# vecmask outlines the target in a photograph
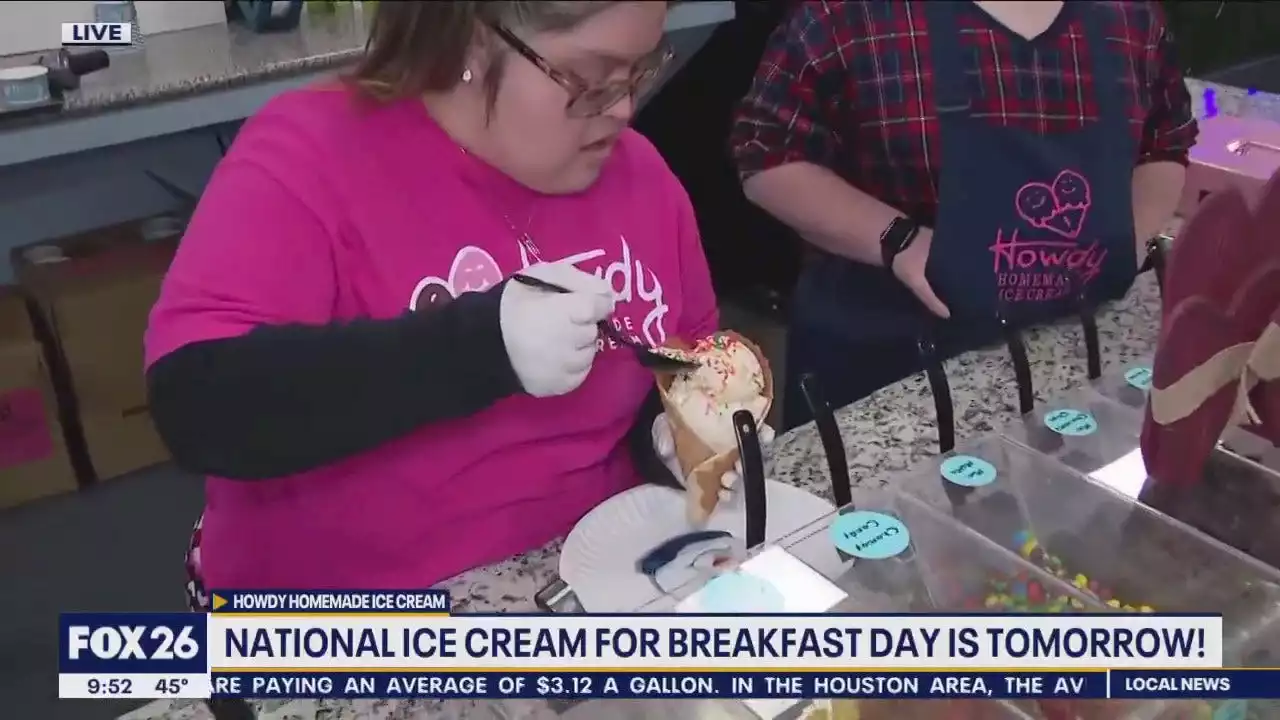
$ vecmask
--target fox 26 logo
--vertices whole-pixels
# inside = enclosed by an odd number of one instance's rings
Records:
[[[207,672],[205,615],[195,614],[71,613],[62,615],[60,633],[60,672],[73,672]]]

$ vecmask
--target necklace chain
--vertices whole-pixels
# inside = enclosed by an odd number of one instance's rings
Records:
[[[512,232],[517,238],[517,240],[532,259],[537,263],[543,263],[540,251],[528,230],[532,226],[533,214],[532,211],[529,220],[526,224],[526,230],[521,232],[504,212],[503,218]]]
[[[523,232],[518,229],[505,212],[501,213],[502,218],[525,251],[537,263],[543,262],[539,248],[529,232],[536,212],[536,206],[531,211]],[[455,143],[461,153],[465,156],[471,154],[461,144]]]

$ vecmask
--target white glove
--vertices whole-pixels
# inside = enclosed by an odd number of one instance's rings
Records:
[[[521,273],[564,287],[572,292],[564,294],[530,287],[511,280],[506,283],[500,301],[500,325],[505,347],[513,369],[525,391],[536,398],[566,394],[577,388],[589,374],[597,349],[598,323],[614,311],[614,296],[609,284],[568,264],[557,263],[532,265]]]
[[[651,431],[652,442],[655,452],[670,472],[683,484],[687,484],[687,480],[676,456],[674,438],[665,413],[661,413],[654,420]],[[733,499],[737,494],[731,492],[740,482],[742,470],[740,458],[735,464],[733,470],[725,473],[721,478],[721,501]],[[767,424],[761,423],[756,432],[763,452],[774,439],[775,431]]]

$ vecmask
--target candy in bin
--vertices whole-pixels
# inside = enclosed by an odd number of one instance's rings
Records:
[[[1092,596],[1111,608],[1128,612],[1140,612],[1149,613],[1155,611],[1150,606],[1142,605],[1136,606],[1124,603],[1117,599],[1111,590],[1082,573],[1070,573],[1060,559],[1047,551],[1033,534],[1026,530],[1017,532],[1015,539],[1015,546],[1023,558],[1052,574],[1068,582],[1079,590]],[[1083,609],[1077,604],[1077,609]]]
[[[997,702],[977,700],[841,700],[817,700],[807,710],[800,720],[1008,720],[1011,716],[1007,709]]]
[[[982,600],[982,609],[1005,612],[1050,613],[1064,613],[1082,610],[1083,606],[1078,600],[1062,595],[1050,596],[1041,583],[1023,572],[1012,576],[995,576],[989,580],[988,593]]]
[[[1174,701],[1167,704],[1154,716],[1141,715],[1139,703],[1150,703],[1156,701],[1114,700],[1041,700],[1037,702],[1042,720],[1124,720],[1135,716],[1150,717],[1154,720],[1213,720],[1214,712],[1207,702],[1197,700]]]

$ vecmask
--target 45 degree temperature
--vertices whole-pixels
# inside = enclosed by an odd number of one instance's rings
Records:
[[[168,695],[178,695],[188,684],[188,679],[184,678],[162,678],[156,681],[155,690],[158,693]]]

